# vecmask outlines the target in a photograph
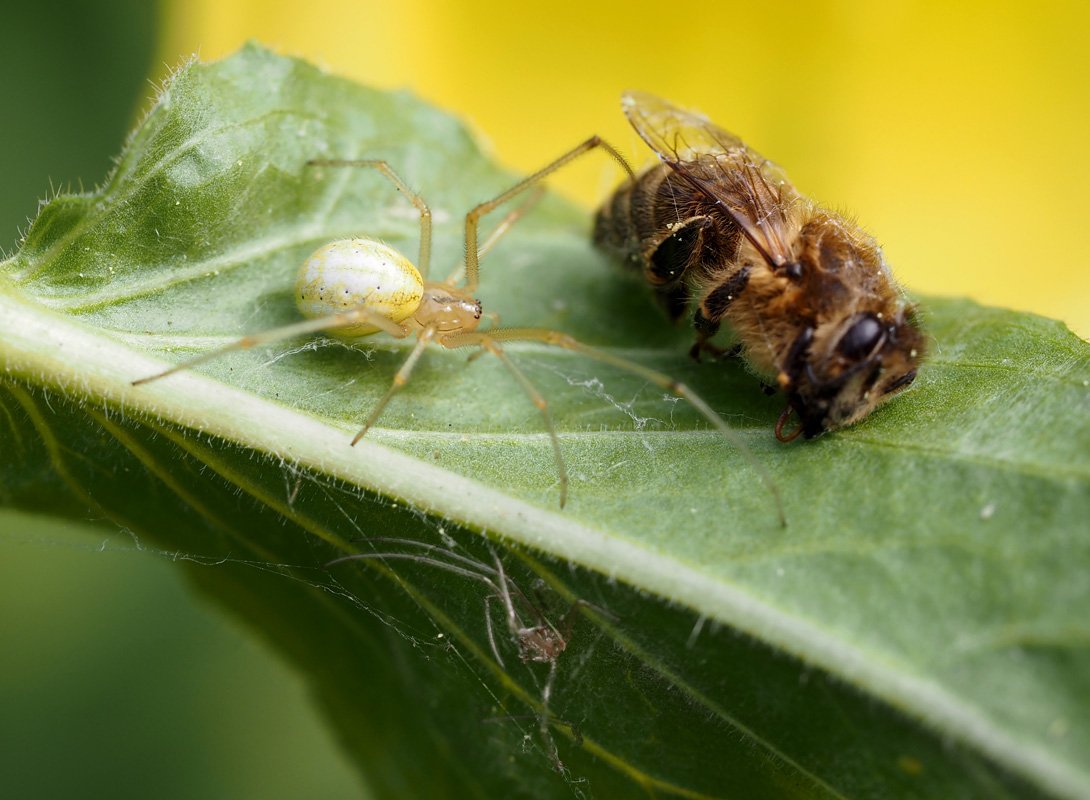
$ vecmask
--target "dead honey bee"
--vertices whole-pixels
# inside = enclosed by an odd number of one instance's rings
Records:
[[[660,161],[617,190],[596,215],[595,243],[643,271],[672,320],[678,320],[694,302],[696,338],[691,353],[697,359],[703,351],[722,353],[710,341],[725,320],[739,338],[739,352],[762,379],[779,387],[788,399],[774,431],[778,439],[788,442],[801,434],[808,438],[857,422],[914,380],[925,345],[913,305],[904,298],[875,240],[851,221],[801,195],[777,166],[701,115],[686,111],[647,93],[629,92],[622,97],[623,111],[641,138],[658,154]],[[784,432],[793,411],[799,418],[798,426]]]

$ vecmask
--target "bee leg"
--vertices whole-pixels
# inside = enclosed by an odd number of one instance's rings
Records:
[[[713,360],[717,361],[740,357],[744,349],[740,343],[725,347],[714,344],[706,339],[713,337],[718,329],[718,324],[705,338],[698,329],[698,338],[689,351],[690,357],[697,362],[701,362],[701,355],[705,353],[710,354]]]
[[[709,341],[700,342],[700,348],[702,352],[711,353],[714,361],[726,361],[729,359],[740,359],[742,356],[742,347],[740,341],[726,348],[721,348],[717,345]],[[689,351],[694,361],[700,361],[699,353],[696,355],[692,355],[692,350]],[[694,344],[693,348],[698,347]]]
[[[691,299],[691,291],[684,281],[679,280],[673,284],[656,288],[655,299],[667,314],[671,322],[676,323],[685,315],[689,308]]]
[[[791,391],[795,385],[799,376],[807,364],[806,357],[813,339],[814,327],[808,324],[796,338],[781,366],[781,370],[777,378],[777,382],[783,391]]]
[[[699,363],[702,352],[709,351],[717,357],[721,349],[711,344],[708,340],[715,336],[720,326],[720,322],[710,320],[705,317],[701,308],[698,308],[694,315],[693,323],[697,336],[689,352],[690,357]]]
[[[695,313],[693,323],[697,333],[697,338],[690,351],[690,356],[699,362],[701,352],[708,351],[720,356],[726,351],[707,342],[718,332],[720,323],[734,299],[743,292],[748,284],[751,268],[747,265],[739,269],[725,281],[714,288],[701,302]]]

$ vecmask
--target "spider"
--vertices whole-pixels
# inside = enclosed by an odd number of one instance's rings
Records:
[[[376,240],[363,237],[334,241],[317,250],[302,265],[295,287],[296,306],[306,320],[246,336],[158,373],[132,381],[134,386],[160,379],[231,352],[323,330],[348,339],[383,332],[399,340],[415,334],[417,340],[386,391],[351,442],[354,446],[375,424],[392,398],[407,384],[424,349],[432,342],[450,349],[475,346],[498,357],[540,413],[549,436],[558,476],[560,507],[566,504],[569,478],[548,403],[500,345],[507,341],[535,341],[577,352],[636,375],[690,403],[718,431],[741,451],[773,494],[782,524],[782,505],[774,481],[740,438],[696,392],[665,374],[581,342],[561,331],[530,327],[479,327],[485,314],[474,294],[478,286],[480,259],[533,203],[537,194],[509,213],[480,245],[478,231],[482,217],[532,188],[536,190],[546,177],[592,149],[602,148],[623,168],[631,181],[636,177],[621,153],[595,135],[488,201],[478,204],[466,214],[464,228],[465,262],[443,281],[426,280],[431,258],[431,212],[422,197],[411,189],[386,161],[377,160],[312,159],[306,167],[354,167],[375,169],[412,202],[420,216],[420,240],[417,266],[396,249]]]
[[[498,555],[492,551],[494,567],[439,545],[392,537],[369,537],[368,542],[416,548],[419,552],[382,551],[345,555],[325,564],[326,569],[352,561],[372,559],[387,560],[407,560],[436,567],[483,583],[489,591],[484,600],[484,615],[487,636],[491,651],[501,669],[507,669],[498,644],[493,616],[493,603],[500,602],[508,633],[522,662],[547,663],[550,667],[541,691],[541,713],[537,715],[542,739],[546,743],[553,766],[559,772],[564,770],[555,742],[549,730],[549,707],[556,679],[558,660],[568,647],[576,619],[583,609],[589,608],[611,618],[613,614],[583,599],[575,599],[559,622],[553,623],[533,600],[508,576]],[[578,743],[581,739],[574,725],[569,724]],[[529,625],[520,614],[519,607],[532,621]]]

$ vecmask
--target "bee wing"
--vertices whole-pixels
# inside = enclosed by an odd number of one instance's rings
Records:
[[[680,176],[727,211],[751,241],[773,266],[781,266],[791,261],[788,211],[800,196],[779,167],[749,148],[736,136],[716,126],[702,115],[683,110],[660,98],[643,92],[629,91],[622,96],[622,107],[626,116],[642,139]]]

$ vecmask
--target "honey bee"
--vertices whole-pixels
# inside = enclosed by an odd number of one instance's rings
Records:
[[[914,306],[904,298],[875,240],[853,222],[801,195],[777,166],[704,117],[646,93],[628,92],[622,98],[623,111],[641,138],[658,154],[660,161],[617,190],[596,215],[595,243],[641,271],[675,322],[694,304],[693,323],[697,335],[691,354],[724,352],[709,341],[726,321],[738,338],[738,352],[761,379],[783,391],[788,402],[775,427],[776,438],[787,442],[802,434],[807,438],[856,423],[914,380],[925,345]],[[784,431],[793,412],[799,418],[796,428]]]

